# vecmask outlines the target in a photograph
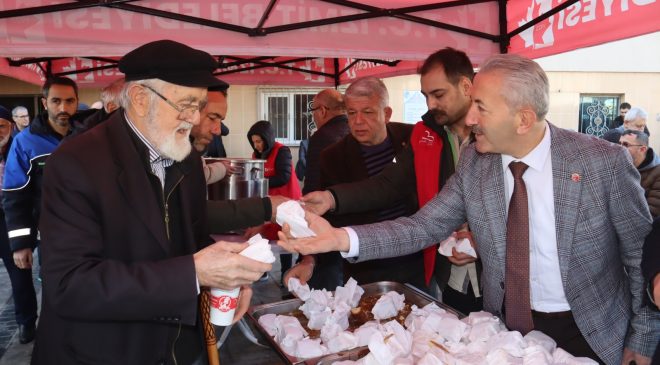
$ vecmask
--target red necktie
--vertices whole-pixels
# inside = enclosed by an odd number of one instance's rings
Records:
[[[527,192],[522,176],[528,167],[524,162],[513,162],[508,165],[514,177],[514,188],[509,205],[507,221],[506,248],[505,295],[505,321],[508,329],[520,331],[524,335],[534,328],[531,312],[530,297],[529,264],[529,222]]]

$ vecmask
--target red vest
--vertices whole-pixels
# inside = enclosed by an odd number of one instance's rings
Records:
[[[279,195],[287,197],[294,200],[299,200],[302,196],[300,187],[296,176],[295,175],[292,162],[291,163],[292,168],[291,171],[291,175],[288,183],[282,186],[274,188],[269,187],[268,195]],[[276,175],[275,161],[280,148],[284,146],[276,141],[266,161],[264,176],[268,178]]]
[[[429,201],[438,193],[441,157],[443,142],[439,135],[419,121],[414,128],[411,137],[411,144],[414,154],[414,163],[416,179],[416,184],[419,207],[423,206]],[[424,262],[425,282],[428,285],[433,274],[438,244],[425,248],[423,253],[424,257]]]
[[[295,174],[292,161],[291,163],[291,175],[288,183],[282,186],[273,188],[269,188],[268,192],[270,196],[279,195],[287,197],[294,200],[299,200],[302,195],[298,180]],[[265,163],[264,177],[268,178],[276,175],[275,161],[280,148],[284,146],[276,141]],[[263,232],[264,237],[270,240],[278,240],[277,233],[281,228],[278,224],[270,223],[265,226]],[[253,158],[255,157],[253,153]]]

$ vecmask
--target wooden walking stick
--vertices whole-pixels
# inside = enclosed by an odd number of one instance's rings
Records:
[[[219,354],[217,346],[217,341],[215,329],[213,325],[210,321],[210,300],[211,298],[209,289],[202,289],[200,299],[200,311],[204,333],[204,337],[206,345],[209,361],[209,365],[220,365]]]

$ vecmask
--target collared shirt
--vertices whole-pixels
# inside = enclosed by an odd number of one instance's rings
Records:
[[[166,168],[174,164],[174,160],[164,157],[162,157],[156,149],[136,127],[125,112],[124,114],[125,118],[130,128],[145,145],[148,149],[150,166],[152,171],[160,180],[162,188],[164,189],[166,170]],[[197,295],[202,291],[199,284],[199,279],[196,273],[196,281]]]
[[[552,168],[551,151],[551,135],[549,126],[546,121],[544,136],[540,143],[523,158],[517,159],[509,155],[501,155],[505,190],[507,202],[511,199],[513,193],[514,181],[509,165],[512,161],[520,161],[530,166],[523,175],[527,192],[529,217],[530,283],[530,301],[532,309],[541,312],[557,312],[570,310],[562,284],[558,253],[555,218]]]
[[[552,166],[550,149],[551,145],[551,138],[549,126],[546,121],[545,133],[542,140],[530,153],[519,160],[507,155],[502,155],[502,165],[507,203],[513,194],[513,177],[507,165],[513,161],[521,161],[526,163],[529,167],[523,176],[527,190],[530,221],[530,301],[532,309],[541,312],[556,312],[570,310],[562,284],[557,245],[554,205]],[[340,252],[343,258],[355,257],[359,256],[359,239],[355,231],[349,227],[344,227],[348,234],[350,246],[348,252]]]
[[[127,121],[130,128],[136,135],[145,145],[148,149],[149,153],[149,161],[152,173],[158,177],[161,183],[162,188],[164,189],[165,182],[166,168],[174,164],[174,160],[161,156],[157,150],[137,128],[130,119],[126,112],[124,115]]]

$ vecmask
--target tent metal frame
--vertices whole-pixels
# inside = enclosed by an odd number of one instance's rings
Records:
[[[568,0],[558,5],[546,13],[507,33],[507,15],[506,8],[507,0],[457,0],[397,8],[382,8],[347,0],[318,0],[362,11],[363,13],[268,27],[264,26],[278,1],[270,0],[256,27],[252,28],[136,5],[140,0],[77,0],[73,2],[0,11],[0,19],[96,7],[108,7],[211,27],[244,34],[249,37],[264,37],[270,34],[320,26],[337,24],[345,22],[383,17],[397,18],[433,27],[489,40],[499,44],[500,53],[507,53],[511,38],[523,31],[539,23],[581,0]],[[220,65],[215,75],[220,75],[256,69],[274,67],[333,78],[336,88],[340,83],[340,77],[359,61],[367,61],[394,67],[402,60],[357,59],[345,68],[340,69],[338,59],[333,59],[334,69],[332,73],[322,72],[295,67],[291,64],[300,61],[309,60],[317,57],[300,58],[268,56],[258,57],[245,57],[226,55],[216,55]],[[412,14],[418,12],[483,3],[494,2],[498,5],[499,34],[494,35],[446,23],[423,18]],[[11,66],[19,66],[29,64],[37,64],[47,76],[62,76],[118,67],[115,59],[88,56],[78,58],[108,62],[108,65],[52,74],[52,61],[67,57],[51,57],[7,59]],[[249,63],[249,67],[240,67]]]

